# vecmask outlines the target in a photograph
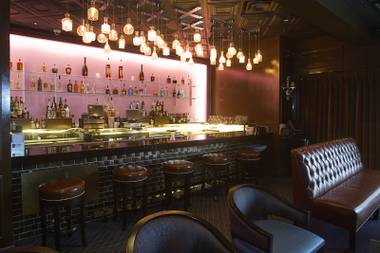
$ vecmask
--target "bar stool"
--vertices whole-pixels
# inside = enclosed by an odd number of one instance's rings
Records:
[[[128,200],[131,200],[132,209],[134,205],[137,211],[137,190],[141,187],[141,198],[142,202],[141,207],[145,216],[146,210],[146,182],[148,178],[147,168],[140,166],[134,166],[130,165],[128,166],[121,166],[113,170],[113,180],[114,202],[114,209],[113,207],[114,220],[116,219],[118,212],[118,201],[121,196],[123,203],[123,215],[122,230],[126,230],[127,210],[127,204]],[[132,192],[132,194],[127,196],[127,192]]]
[[[251,180],[256,182],[257,184],[258,182],[258,177],[260,166],[261,158],[260,154],[254,151],[250,150],[246,150],[239,153],[237,157],[237,173],[238,181],[243,182],[247,181],[250,182]]]
[[[194,172],[193,167],[193,163],[189,161],[183,160],[170,160],[163,163],[162,164],[164,174],[166,190],[166,209],[168,209],[173,198],[172,194],[172,190],[180,188],[181,187],[173,187],[173,183],[180,181],[183,181],[184,210],[188,210],[190,203],[190,179]]]
[[[211,180],[212,187],[215,189],[217,185],[218,182],[225,178],[227,186],[230,182],[230,168],[232,163],[224,154],[218,153],[210,153],[202,156],[203,161],[202,166],[203,183],[202,188],[205,189],[205,187],[207,180],[207,176],[208,172],[210,172],[212,177]],[[225,172],[224,176],[223,172]]]
[[[40,209],[42,232],[42,245],[46,246],[47,226],[47,208],[53,208],[55,233],[55,246],[58,251],[60,250],[60,209],[65,207],[67,216],[67,228],[69,232],[71,229],[71,211],[73,206],[79,205],[80,209],[80,214],[79,214],[82,245],[87,246],[85,235],[85,219],[84,215],[85,203],[84,199],[85,191],[85,181],[74,178],[68,178],[50,182],[39,185],[39,191]]]

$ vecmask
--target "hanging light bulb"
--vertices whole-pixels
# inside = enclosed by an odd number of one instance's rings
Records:
[[[93,26],[90,26],[90,32],[91,42],[95,41],[96,39],[96,33],[94,31]]]
[[[251,71],[253,67],[252,66],[250,58],[249,58],[247,63],[246,68],[247,71]]]
[[[104,47],[104,52],[107,53],[111,53],[111,48],[108,42],[108,40],[107,40]]]
[[[125,49],[125,39],[123,35],[120,35],[118,43],[119,49]]]
[[[127,18],[127,22],[125,26],[123,28],[123,32],[127,35],[132,35],[134,32],[134,28],[132,24],[131,23],[131,19],[129,18]]]
[[[239,60],[240,58],[243,54],[242,50],[240,47],[239,49],[236,56]]]
[[[135,35],[133,39],[133,45],[136,46],[140,46],[141,44],[141,39],[139,35],[139,32],[137,31],[135,31]]]
[[[201,33],[200,35],[199,30],[196,30],[196,31],[193,36],[193,38],[194,42],[199,43],[201,40]]]
[[[165,56],[169,56],[170,54],[170,48],[166,45],[163,49],[163,55]]]
[[[85,21],[83,18],[82,23],[82,24],[77,27],[77,32],[78,36],[81,36],[81,38],[84,34],[86,28],[85,25]]]
[[[88,7],[87,14],[88,20],[93,21],[97,21],[99,17],[99,12],[95,5],[95,0],[91,0],[90,7],[89,9]]]
[[[227,59],[232,59],[233,57],[233,55],[228,52],[230,51],[227,51],[226,56]]]
[[[176,53],[179,57],[180,56],[184,53],[184,50],[181,45],[178,45],[176,48]]]
[[[92,42],[92,34],[90,30],[90,25],[88,24],[86,24],[84,35],[83,34],[82,40],[83,42],[88,44]]]
[[[231,67],[232,63],[231,59],[227,59],[226,62],[226,67]]]
[[[156,39],[157,33],[153,26],[151,26],[149,31],[148,32],[148,41],[154,42]]]
[[[241,54],[239,58],[239,63],[244,63],[245,61],[245,55],[243,54]]]
[[[188,59],[192,58],[192,52],[191,54],[190,49],[188,45],[186,49],[186,50],[184,54],[185,54],[186,59]]]
[[[145,49],[147,46],[145,42],[142,42],[140,46],[140,52],[143,53],[145,52]]]
[[[152,54],[152,49],[148,46],[146,46],[144,51],[144,55],[149,56]]]
[[[221,62],[218,67],[218,70],[222,70],[220,71],[224,70],[224,66]]]
[[[189,65],[194,65],[194,61],[192,57],[191,57],[188,62]]]
[[[224,51],[221,51],[221,55],[219,59],[219,63],[225,64],[224,63],[226,62],[226,58],[224,56]]]
[[[65,13],[65,17],[61,20],[62,26],[62,30],[68,32],[72,31],[73,27],[73,22],[71,18],[70,19],[70,15],[69,13]]]
[[[259,64],[261,61],[262,63],[263,57],[260,50],[261,49],[257,50],[257,52],[256,56],[258,60]]]
[[[180,61],[182,62],[186,62],[186,56],[184,52],[182,52],[182,54],[180,56]]]
[[[216,65],[216,58],[211,58],[210,56],[210,65]]]
[[[109,40],[112,41],[117,41],[118,39],[118,32],[116,30],[116,26],[114,23],[111,25],[111,29],[109,33]]]
[[[256,54],[255,57],[253,59],[253,63],[255,64],[259,64],[259,60]]]
[[[197,56],[200,57],[202,57],[204,55],[203,48],[202,44],[200,43],[198,43],[195,47],[195,51]]]
[[[233,55],[234,57],[237,52],[236,47],[235,49],[234,44],[232,41],[229,45],[228,51],[227,51],[229,55],[232,55],[231,59],[233,57]]]
[[[146,43],[146,38],[144,34],[144,31],[141,31],[140,34],[140,39],[141,43]]]
[[[152,56],[152,60],[158,60],[158,55],[156,51],[156,47],[154,47],[153,50]]]
[[[211,46],[210,53],[210,57],[215,58],[216,60],[217,56],[217,51],[215,47],[216,46]]]
[[[166,43],[164,39],[163,40],[164,35],[159,35],[159,37],[158,35],[155,43],[157,44],[158,48],[163,49],[166,45]]]
[[[104,21],[102,25],[101,26],[101,32],[104,34],[109,34],[110,30],[110,26],[108,22],[108,17],[104,17]]]
[[[172,42],[172,49],[175,50],[176,50],[177,47],[180,46],[180,43],[178,39],[176,37]]]
[[[98,42],[103,44],[104,43],[108,40],[105,34],[101,33],[97,35],[97,40]]]

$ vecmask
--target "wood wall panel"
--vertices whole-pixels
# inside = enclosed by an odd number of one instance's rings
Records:
[[[213,113],[226,116],[243,115],[248,115],[250,121],[269,125],[276,131],[279,123],[279,37],[264,39],[262,43],[263,46],[262,51],[264,56],[263,61],[260,65],[254,66],[254,70],[249,72],[245,70],[245,65],[234,63],[239,67],[227,68],[223,71],[216,70],[215,78],[215,82],[213,90]]]

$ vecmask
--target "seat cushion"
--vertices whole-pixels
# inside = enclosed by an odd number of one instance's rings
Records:
[[[380,171],[369,170],[365,169],[329,191],[312,201],[312,215],[319,218],[335,223],[339,222],[342,225],[348,229],[353,230],[358,230],[366,221],[371,215],[380,205]]]
[[[124,183],[133,182],[140,182],[146,180],[148,176],[147,175],[147,170],[145,167],[139,166],[121,166],[113,170],[113,180],[117,182],[126,182]]]
[[[85,181],[81,179],[73,178],[63,179],[59,180],[41,184],[39,187],[39,193],[40,199],[47,201],[61,201],[70,199],[77,198],[83,195],[85,191]]]
[[[316,235],[311,232],[296,226],[285,222],[274,220],[258,220],[253,223],[273,235],[273,253],[311,253],[316,252],[325,245],[324,239]]]
[[[251,244],[243,240],[242,240],[235,238],[234,240],[233,238],[233,243],[238,250],[242,253],[263,253],[265,252],[255,247]]]

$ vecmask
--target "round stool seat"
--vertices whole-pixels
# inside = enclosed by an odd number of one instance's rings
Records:
[[[260,154],[254,151],[248,150],[246,151],[244,151],[240,152],[238,157],[239,159],[248,160],[260,160]]]
[[[9,250],[4,253],[59,253],[56,251],[46,247],[30,246],[21,246]]]
[[[117,182],[126,182],[124,183],[133,182],[138,182],[146,180],[148,176],[147,175],[147,170],[145,167],[139,166],[134,166],[128,165],[130,166],[121,166],[113,170],[113,180]]]
[[[203,158],[206,164],[209,165],[226,165],[230,163],[229,159],[223,154],[214,153],[211,153],[203,155]]]
[[[79,197],[83,195],[85,191],[85,181],[80,179],[70,178],[72,179],[63,179],[56,181],[41,184],[39,187],[39,195],[42,200],[51,201],[61,201],[75,198]]]
[[[183,174],[189,174],[193,173],[193,163],[189,161],[183,160],[170,160],[168,161],[163,163],[163,168],[165,173],[172,174],[182,175]]]
[[[267,145],[259,144],[253,144],[255,145],[251,145],[247,147],[248,150],[253,151],[257,153],[260,153],[266,150],[267,149]]]

